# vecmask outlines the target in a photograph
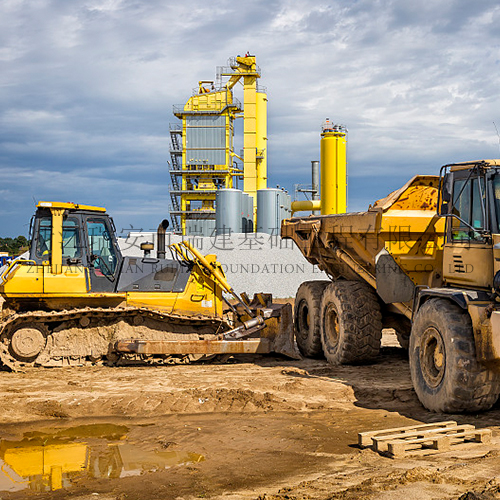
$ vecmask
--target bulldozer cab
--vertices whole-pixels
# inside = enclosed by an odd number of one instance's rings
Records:
[[[448,284],[480,289],[492,289],[494,273],[500,269],[494,258],[494,249],[499,246],[496,251],[500,253],[500,163],[495,159],[475,162],[447,165],[442,167],[440,197],[441,195],[440,215],[447,218],[445,242],[443,256],[443,277]]]
[[[105,212],[104,208],[77,205],[70,203],[39,202],[32,227],[30,259],[38,265],[50,267],[50,275],[55,276],[67,274],[68,268],[74,273],[82,272],[86,280],[90,280],[88,288],[98,292],[111,292],[115,290],[115,284],[121,263],[123,259],[116,240],[113,221]]]

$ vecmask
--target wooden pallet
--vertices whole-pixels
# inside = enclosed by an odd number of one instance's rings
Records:
[[[400,436],[404,435],[410,432],[423,431],[427,430],[440,429],[444,427],[457,427],[457,421],[446,421],[436,423],[426,424],[381,430],[358,433],[358,443],[359,447],[364,448],[371,447],[373,443],[372,440],[373,437],[382,437],[387,435]]]
[[[433,424],[429,424],[362,433],[358,434],[358,440],[361,447],[369,447],[368,442],[370,438],[372,449],[378,453],[392,457],[401,457],[414,450],[423,450],[448,451],[451,446],[469,441],[481,443],[487,443],[491,441],[491,430],[487,429],[478,430],[471,424],[458,425],[453,421],[447,421]]]

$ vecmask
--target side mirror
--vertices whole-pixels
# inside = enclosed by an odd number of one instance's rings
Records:
[[[441,205],[439,208],[439,214],[440,216],[444,216],[448,214],[449,204],[449,202],[442,201]]]
[[[452,176],[452,175],[448,174],[443,177],[441,184],[440,201],[440,205],[438,208],[438,214],[442,216],[448,215],[449,211],[449,205],[451,201]]]

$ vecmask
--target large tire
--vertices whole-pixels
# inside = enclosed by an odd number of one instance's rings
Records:
[[[324,355],[331,364],[359,364],[371,361],[379,354],[382,331],[382,319],[379,302],[373,289],[365,283],[352,281],[337,281],[329,285],[324,291],[321,303],[321,338]]]
[[[450,413],[483,411],[491,408],[498,398],[500,391],[500,375],[486,368],[477,361],[471,320],[469,314],[457,305],[445,299],[431,299],[418,310],[414,321],[410,338],[409,358],[412,382],[417,395],[423,406],[432,411]]]
[[[294,322],[297,345],[299,350],[303,356],[310,358],[323,358],[323,353],[320,335],[320,312],[321,298],[324,290],[332,281],[309,281],[301,284],[296,295],[294,307]]]

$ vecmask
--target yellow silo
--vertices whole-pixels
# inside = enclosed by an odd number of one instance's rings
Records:
[[[346,128],[340,125],[335,125],[327,118],[322,127],[320,152],[321,168],[321,215],[345,213],[347,210],[347,167],[346,156],[347,132]]]

